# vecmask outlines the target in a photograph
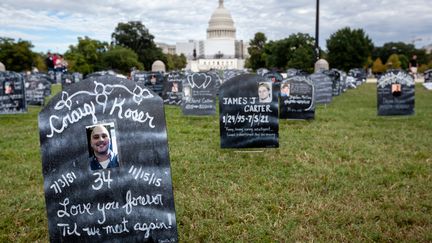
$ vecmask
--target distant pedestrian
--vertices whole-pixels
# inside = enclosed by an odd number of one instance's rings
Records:
[[[412,77],[417,78],[418,64],[417,60],[417,56],[415,55],[413,55],[409,63],[409,67],[410,73],[414,76]]]
[[[45,63],[47,67],[48,71],[54,71],[54,64],[53,57],[50,51],[48,51],[47,56],[45,60]]]

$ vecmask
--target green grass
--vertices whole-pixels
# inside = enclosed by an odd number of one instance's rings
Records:
[[[335,241],[432,242],[432,92],[426,90],[419,84],[416,88],[415,116],[377,117],[375,84],[366,84],[334,99],[331,105],[317,107],[315,121],[280,121],[280,149],[262,149],[262,152],[240,153],[234,149],[220,149],[218,117],[184,117],[178,107],[165,106],[179,237],[181,242],[259,242],[312,241],[322,242]],[[0,242],[13,242],[48,241],[47,221],[45,207],[37,122],[38,107],[30,107],[28,114],[0,115]]]

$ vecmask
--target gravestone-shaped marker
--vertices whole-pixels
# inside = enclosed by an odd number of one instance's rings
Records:
[[[332,81],[332,96],[339,96],[340,94],[340,85],[341,87],[340,78],[340,74],[337,70],[333,69],[330,70],[326,70],[322,72],[324,73],[330,77]]]
[[[432,69],[428,69],[430,70],[426,70],[424,73],[424,82],[427,83],[432,83]]]
[[[182,85],[183,90],[182,105],[182,113],[185,115],[212,115],[216,114],[216,83],[217,81],[215,77],[206,73],[192,73],[186,76],[186,80],[185,78]]]
[[[62,90],[66,89],[64,88],[66,87],[76,82],[75,81],[75,80],[72,74],[64,73],[63,72],[61,79]]]
[[[432,90],[432,69],[431,69],[424,71],[424,83],[422,85],[428,90]]]
[[[360,86],[362,84],[366,82],[367,77],[367,73],[364,69],[360,68],[354,68],[349,70],[348,75],[354,77],[356,81],[356,86]]]
[[[78,72],[74,72],[73,74],[72,72],[73,82],[73,83],[77,83],[83,80],[83,76],[82,74]]]
[[[211,70],[205,73],[208,73],[206,74],[211,76],[212,80],[214,80],[215,84],[216,95],[218,95],[218,91],[220,87],[223,82],[223,71],[219,70]]]
[[[34,105],[44,105],[45,99],[45,97],[47,97],[51,95],[51,84],[52,84],[45,76],[35,75],[29,75],[31,76],[27,76],[27,80],[25,82],[25,86],[26,92],[25,90],[26,100],[27,104]]]
[[[348,87],[347,86],[347,73],[341,70],[337,70],[340,74],[340,93],[342,93],[346,92]]]
[[[162,99],[147,88],[142,88],[131,80],[108,76],[96,78],[90,78],[68,87],[67,91],[57,94],[39,114],[39,123],[45,198],[48,218],[50,242],[178,242],[165,118]]]
[[[88,74],[85,77],[85,79],[93,78],[104,77],[115,77],[125,79],[127,79],[127,77],[121,74],[119,74],[112,70],[102,70],[104,71],[99,71]]]
[[[279,117],[286,119],[314,119],[315,113],[315,93],[313,81],[307,76],[300,75],[291,77],[283,81],[280,85],[280,112]]]
[[[264,76],[264,74],[268,73],[270,71],[268,69],[264,68],[260,68],[256,70],[257,75]]]
[[[222,84],[219,94],[219,101],[220,113],[219,115],[220,123],[221,148],[270,148],[279,146],[278,121],[278,101],[277,92],[271,82],[259,75],[247,74],[234,77]]]
[[[309,76],[313,82],[314,83],[315,91],[315,103],[318,104],[328,104],[332,102],[333,88],[332,90],[333,84],[332,79],[327,75],[326,74],[321,72],[316,72],[318,73],[314,73]]]
[[[414,79],[407,72],[399,70],[388,70],[385,74],[381,76],[377,83],[377,103],[378,115],[410,115],[414,114],[415,96],[415,86]]]
[[[164,102],[165,104],[176,105],[180,105],[182,101],[182,83],[185,78],[185,74],[178,72],[169,72],[167,76],[166,81],[164,84],[164,89],[163,96]]]
[[[162,73],[158,72],[147,72],[135,71],[132,76],[132,80],[136,81],[139,85],[143,87],[143,86],[148,88],[155,92],[158,95],[162,97],[162,95],[164,87],[164,76]]]
[[[268,72],[264,74],[263,73],[263,77],[268,81],[272,81],[270,82],[275,83],[277,84],[281,82],[282,82],[283,78],[281,74],[277,72],[271,71],[272,72]]]
[[[247,72],[240,70],[224,70],[223,73],[223,81],[222,83],[234,77],[238,76],[242,74],[244,74]]]
[[[0,72],[0,114],[21,113],[27,111],[27,107],[25,99],[25,93],[24,80],[21,74],[13,72],[7,71],[3,71],[5,72]]]

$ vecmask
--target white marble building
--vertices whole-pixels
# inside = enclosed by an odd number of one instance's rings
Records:
[[[188,60],[188,64],[186,69],[190,69],[193,71],[203,71],[213,69],[243,69],[245,60],[244,60],[248,55],[247,49],[248,43],[236,39],[236,29],[230,12],[224,7],[224,0],[219,0],[219,4],[211,16],[207,30],[207,40],[190,40],[186,42],[176,42],[176,54],[184,54]]]

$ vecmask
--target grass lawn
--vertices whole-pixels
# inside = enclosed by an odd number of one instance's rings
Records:
[[[376,106],[376,84],[365,84],[334,99],[330,105],[317,107],[315,121],[296,121],[280,120],[280,148],[248,153],[236,150],[220,148],[218,117],[184,117],[179,107],[165,106],[179,237],[181,242],[229,242],[316,241],[320,242],[335,241],[363,241],[422,242],[432,241],[432,93],[417,83],[416,92],[415,116],[378,117]],[[37,117],[40,107],[31,106],[26,114],[0,115],[0,242],[48,242],[48,233],[43,188]]]

